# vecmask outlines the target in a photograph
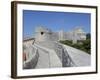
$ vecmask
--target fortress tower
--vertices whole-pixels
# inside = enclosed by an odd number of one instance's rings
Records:
[[[76,28],[69,32],[65,32],[62,30],[58,32],[53,32],[49,29],[45,27],[40,26],[36,28],[35,33],[36,33],[35,36],[35,40],[36,42],[47,41],[53,41],[66,40],[71,40],[74,42],[72,43],[77,43],[78,39],[80,42],[82,40],[86,40],[86,32],[83,32],[85,31],[81,28],[80,27]]]
[[[37,27],[35,31],[36,35],[35,36],[35,41],[38,42],[44,41],[48,41],[52,39],[51,34],[52,34],[51,30],[41,26],[39,27]]]

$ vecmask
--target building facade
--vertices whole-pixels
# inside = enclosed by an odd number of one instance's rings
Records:
[[[44,27],[37,27],[35,31],[36,35],[35,33],[35,40],[38,41],[50,41],[48,40],[53,41],[67,40],[72,40],[73,43],[77,43],[78,40],[86,40],[86,34],[82,28],[76,28],[69,32],[65,32],[62,30],[57,32],[53,32],[49,29]]]

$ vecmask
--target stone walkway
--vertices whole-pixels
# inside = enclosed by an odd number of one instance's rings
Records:
[[[54,51],[47,48],[43,47],[39,45],[37,45],[39,56],[38,62],[36,66],[36,68],[49,68],[58,67],[62,67],[62,65],[61,61],[57,55]]]
[[[90,66],[91,64],[91,55],[90,55],[87,53],[78,49],[65,45],[63,45],[66,49],[67,50],[69,55],[72,59],[76,65],[77,66]]]
[[[49,58],[48,60],[49,56],[48,53],[44,52],[42,49],[38,49],[39,56],[37,64],[35,68],[48,68],[49,66],[49,62],[50,64]]]
[[[56,67],[62,67],[62,62],[60,61],[63,61],[59,58],[58,54],[59,55],[62,53],[58,50],[60,50],[60,48],[58,44],[62,45],[65,49],[67,51],[66,55],[68,55],[74,64],[73,66],[80,66],[78,67],[83,66],[90,66],[91,64],[91,55],[87,54],[87,53],[75,48],[65,45],[59,43],[55,43],[55,42],[51,44],[52,43],[43,43],[42,41],[41,45],[39,44],[36,45],[38,46],[34,45],[37,47],[39,55],[38,61],[35,68],[49,68],[53,67],[51,68]],[[59,52],[54,52],[57,50]],[[27,44],[28,46],[28,43]]]

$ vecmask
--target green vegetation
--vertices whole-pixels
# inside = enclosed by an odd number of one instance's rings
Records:
[[[79,41],[78,40],[76,44],[73,44],[72,41],[67,40],[61,41],[60,42],[60,43],[71,46],[84,51],[90,54],[91,54],[90,50],[91,52],[91,45],[90,34],[87,34],[86,36],[86,40]]]

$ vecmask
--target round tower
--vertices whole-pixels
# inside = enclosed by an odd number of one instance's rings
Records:
[[[35,31],[36,35],[35,36],[35,40],[36,42],[47,41],[51,40],[51,34],[52,34],[51,30],[44,27],[40,27],[42,26],[38,27],[37,27]]]

